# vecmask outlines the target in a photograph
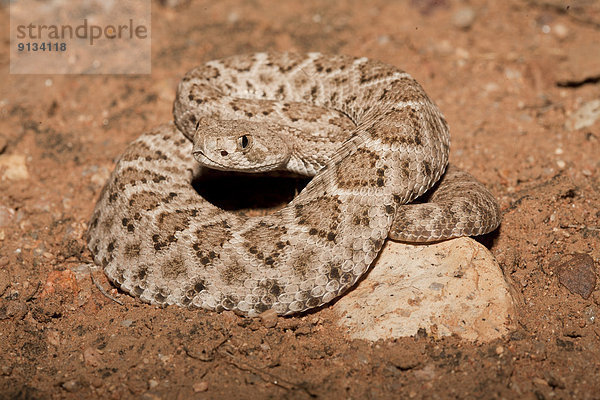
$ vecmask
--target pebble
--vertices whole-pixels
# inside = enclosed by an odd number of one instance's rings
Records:
[[[132,323],[133,325],[133,320],[129,319],[126,319],[121,322],[121,326],[126,327],[131,327]]]
[[[67,269],[62,271],[55,270],[50,272],[42,290],[39,297],[42,299],[55,293],[57,289],[60,290],[70,291],[74,294],[77,294],[80,290],[75,274],[71,270]]]
[[[263,326],[267,328],[273,328],[277,325],[278,319],[276,312],[272,309],[270,309],[260,314],[259,317]]]
[[[193,388],[194,392],[204,392],[208,390],[208,383],[205,381],[201,381],[203,382],[200,382],[193,384]]]
[[[0,171],[3,170],[1,178],[4,179],[16,181],[17,180],[25,180],[29,178],[29,174],[26,163],[26,159],[24,155],[14,154],[2,154],[0,157]]]
[[[0,308],[0,320],[11,319],[20,320],[26,315],[29,310],[26,304],[20,301],[10,301],[2,300],[6,306]]]
[[[553,34],[560,40],[564,40],[569,34],[569,30],[568,29],[565,25],[559,23],[555,25],[554,25],[552,29]]]
[[[429,364],[424,367],[424,368],[417,370],[414,371],[414,374],[415,378],[422,380],[428,381],[433,380],[436,376],[435,367],[433,364]]]
[[[600,117],[600,99],[596,99],[587,102],[583,104],[569,117],[565,123],[565,128],[572,131],[588,127],[593,125]]]
[[[486,342],[501,337],[513,328],[515,312],[514,303],[500,267],[490,252],[482,245],[470,238],[461,238],[429,245],[413,245],[388,241],[371,271],[360,284],[331,307],[338,316],[336,324],[344,329],[349,338],[373,341],[413,336],[422,330],[436,337],[455,335],[467,340]]]
[[[4,364],[1,368],[0,366],[0,373],[4,376],[9,376],[11,375],[13,370],[13,366]]]
[[[83,356],[84,358],[85,364],[94,367],[96,367],[101,364],[101,355],[100,351],[95,348],[91,347],[87,347],[83,352]]]
[[[556,272],[560,284],[567,288],[572,294],[578,294],[584,299],[588,299],[595,288],[596,284],[596,278],[594,260],[588,254],[582,253],[574,253],[564,262],[556,268]]]
[[[77,380],[70,380],[65,382],[61,385],[66,391],[70,392],[74,392],[78,391],[81,387],[81,386]]]
[[[4,294],[11,283],[11,278],[9,272],[3,269],[1,270],[0,271],[0,297]]]
[[[475,20],[476,14],[472,7],[463,7],[454,13],[452,18],[452,22],[455,27],[466,30],[470,28]]]

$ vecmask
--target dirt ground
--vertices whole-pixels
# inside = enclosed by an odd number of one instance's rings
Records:
[[[5,162],[0,175],[0,398],[141,398],[148,399],[227,398],[453,398],[598,399],[600,395],[600,290],[594,290],[600,255],[600,122],[578,130],[566,130],[565,123],[583,103],[600,98],[600,5],[597,1],[525,0],[492,1],[424,0],[388,1],[193,1],[153,3],[151,76],[9,75],[8,29],[1,29],[0,152]],[[84,265],[92,260],[82,236],[100,190],[126,144],[151,127],[171,119],[171,106],[177,82],[191,67],[213,58],[264,50],[317,51],[375,58],[407,70],[420,82],[446,115],[452,134],[451,162],[471,172],[498,196],[504,215],[500,230],[480,239],[498,259],[517,301],[516,331],[501,339],[484,344],[427,335],[371,343],[345,339],[327,308],[304,316],[265,321],[203,311],[152,307],[113,289],[101,273],[94,275],[124,306],[107,299],[92,283]],[[8,26],[8,9],[3,1],[0,18]],[[570,257],[576,253],[588,254],[591,259]]]

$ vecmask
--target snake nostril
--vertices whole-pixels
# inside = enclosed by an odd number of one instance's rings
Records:
[[[228,152],[224,150],[221,151],[221,156],[225,157],[226,156],[228,155]]]

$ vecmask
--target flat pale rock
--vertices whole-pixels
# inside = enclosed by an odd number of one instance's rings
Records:
[[[594,99],[596,100],[589,101],[583,104],[569,117],[565,123],[565,127],[569,130],[573,131],[591,126],[600,118],[600,99]]]
[[[511,330],[515,314],[513,300],[501,269],[492,255],[484,246],[469,238],[460,238],[430,245],[412,245],[388,241],[368,276],[334,305],[333,310],[339,317],[337,324],[344,328],[351,338],[375,341],[383,339],[414,336],[421,327],[435,337],[449,336],[455,334],[466,340],[485,342],[500,337]]]
[[[15,181],[16,180],[22,180],[29,179],[29,174],[26,163],[26,159],[24,155],[8,154],[0,155],[0,176],[2,180],[6,179]]]

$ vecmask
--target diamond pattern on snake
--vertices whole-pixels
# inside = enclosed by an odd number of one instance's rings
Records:
[[[180,82],[173,108],[174,121],[154,128],[130,144],[120,158],[97,202],[88,230],[88,245],[95,259],[116,286],[148,303],[233,311],[251,317],[271,309],[280,314],[295,314],[327,303],[346,292],[369,269],[387,239],[414,242],[426,242],[487,233],[499,226],[501,213],[492,193],[467,173],[448,165],[449,131],[442,113],[411,75],[391,65],[368,59],[319,54],[257,53],[207,62],[187,73]],[[193,179],[206,167],[220,170],[254,172],[281,170],[314,177],[290,203],[267,216],[247,217],[220,209],[203,198],[192,186]]]

